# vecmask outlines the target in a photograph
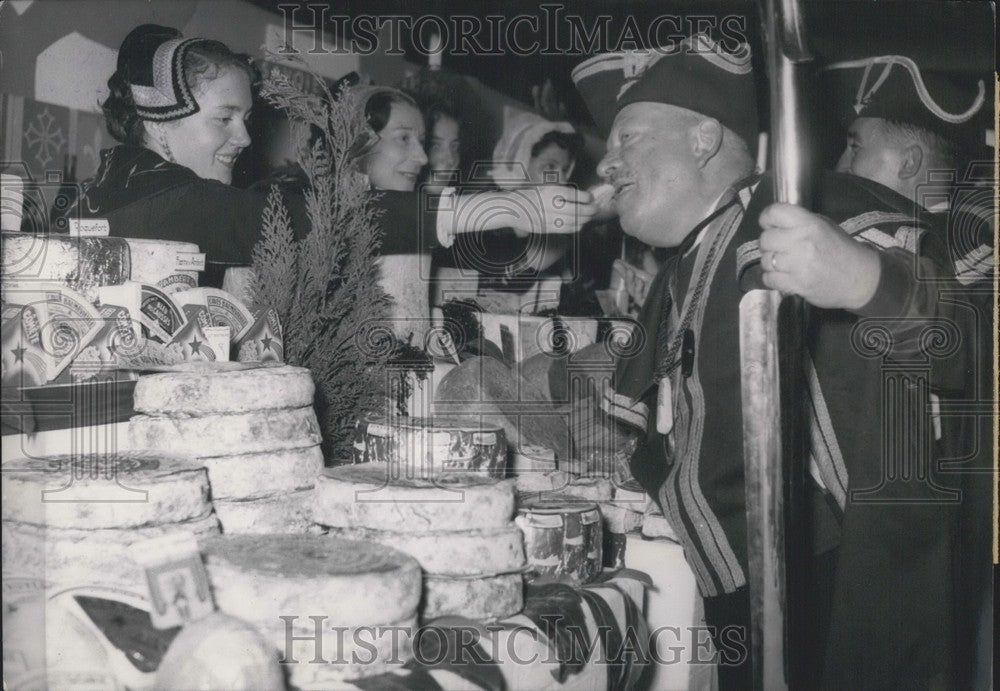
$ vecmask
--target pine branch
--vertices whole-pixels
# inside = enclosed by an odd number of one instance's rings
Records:
[[[265,79],[261,94],[288,114],[299,137],[313,128],[321,135],[311,148],[303,152],[299,161],[310,182],[304,198],[312,229],[297,244],[285,228],[287,212],[278,201],[265,212],[262,239],[254,253],[254,265],[259,281],[257,291],[261,303],[282,305],[286,360],[310,369],[317,386],[316,406],[324,433],[324,446],[333,459],[347,458],[355,419],[365,411],[383,408],[386,394],[383,371],[391,349],[370,347],[359,335],[371,319],[385,319],[388,300],[378,279],[376,262],[381,235],[366,178],[357,171],[347,152],[363,128],[356,97],[348,88],[333,94],[324,85],[320,96],[304,93],[277,70]]]

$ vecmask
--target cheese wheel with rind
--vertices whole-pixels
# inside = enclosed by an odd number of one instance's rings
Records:
[[[21,281],[45,281],[64,285],[83,294],[89,301],[96,301],[99,286],[120,284],[129,279],[132,271],[130,249],[126,239],[106,237],[73,237],[65,235],[6,232],[2,234],[2,282],[5,287]]]
[[[427,575],[424,580],[424,597],[421,610],[422,621],[428,621],[442,616],[457,615],[480,621],[490,621],[502,619],[515,615],[523,609],[523,578],[521,574],[509,574],[483,578],[453,578]]]
[[[320,533],[321,529],[315,526],[311,519],[311,490],[285,493],[278,496],[239,501],[216,500],[213,504],[225,534]]]
[[[258,625],[281,625],[281,616],[325,616],[325,626],[369,626],[392,623],[414,616],[420,597],[421,574],[419,565],[412,557],[382,545],[342,540],[321,536],[272,534],[268,535],[225,535],[199,539],[216,604],[220,610]]]
[[[306,448],[205,458],[200,460],[208,472],[213,502],[253,499],[285,495],[289,492],[312,488],[318,475],[324,467],[324,458],[321,448],[317,445]]]
[[[315,388],[309,369],[283,365],[217,371],[210,367],[196,369],[192,371],[149,375],[140,377],[134,392],[134,408],[138,412],[155,416],[190,417],[218,414],[229,414],[312,406]]]
[[[4,464],[0,479],[2,486],[2,519],[57,527],[90,529],[119,528],[179,522],[207,515],[211,510],[207,471],[196,462],[172,455],[149,451],[136,451],[79,460],[70,456],[30,459],[15,459]]]
[[[50,585],[78,586],[93,585],[116,587],[142,592],[146,587],[142,570],[133,560],[128,550],[130,545],[144,540],[184,531],[200,535],[219,534],[219,521],[213,513],[203,518],[176,523],[120,529],[85,530],[70,528],[45,527],[10,521],[2,521],[3,569],[5,575],[39,579]]]
[[[490,576],[518,572],[525,566],[523,534],[515,525],[507,528],[467,531],[432,531],[424,533],[373,530],[364,528],[334,528],[329,534],[336,537],[384,544],[411,555],[419,562],[425,573],[433,575],[462,576]]]
[[[356,691],[357,686],[339,684],[348,680],[374,676],[400,667],[413,658],[413,642],[419,628],[416,616],[387,624],[353,627],[338,627],[327,619],[321,620],[321,630],[317,633],[316,620],[306,616],[298,616],[294,619],[281,620],[278,627],[258,625],[262,635],[274,641],[281,657],[287,661],[283,666],[287,669],[290,684],[294,689],[325,691],[342,688]],[[319,651],[325,664],[314,662]]]
[[[226,415],[206,415],[201,417],[181,418],[154,417],[146,415],[136,415],[129,422],[129,439],[132,448],[166,448],[196,457],[230,456],[235,449],[247,454],[298,448],[319,444],[321,440],[318,422],[312,406],[298,408],[270,411],[258,411]]]
[[[507,446],[505,433],[502,427],[480,420],[442,417],[424,418],[402,416],[391,418],[370,414],[358,423],[359,451],[357,462],[387,463],[400,466],[402,473],[430,478],[456,471],[473,471],[485,473],[497,479],[506,476]]]
[[[416,478],[390,479],[392,468],[386,464],[368,463],[327,468],[318,476],[314,492],[313,521],[331,527],[357,527],[405,532],[420,532],[448,527],[460,527],[468,530],[504,527],[510,523],[514,510],[514,485],[512,480],[497,480],[475,473],[446,473],[434,481]]]

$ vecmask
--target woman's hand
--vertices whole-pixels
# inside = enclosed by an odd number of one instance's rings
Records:
[[[475,203],[462,205],[468,208],[460,225],[466,225],[465,230],[492,230],[509,227],[522,237],[531,234],[552,234],[563,235],[577,233],[583,225],[592,219],[596,210],[592,196],[588,192],[561,185],[540,185],[518,189],[484,193],[475,196]]]

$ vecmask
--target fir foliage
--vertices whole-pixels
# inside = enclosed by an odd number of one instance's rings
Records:
[[[309,368],[317,387],[316,408],[323,431],[325,452],[333,463],[349,458],[354,422],[362,411],[382,409],[386,395],[384,367],[393,347],[392,339],[376,324],[386,316],[388,299],[379,282],[377,260],[380,232],[366,177],[355,169],[348,152],[364,125],[352,90],[343,88],[335,95],[324,85],[321,95],[304,92],[277,69],[265,78],[261,95],[286,112],[298,137],[313,133],[313,144],[298,159],[310,182],[305,192],[306,210],[312,226],[307,234],[297,241],[292,232],[289,215],[277,191],[273,189],[263,220],[263,235],[253,254],[256,306],[270,305],[276,309],[282,324],[286,362]]]

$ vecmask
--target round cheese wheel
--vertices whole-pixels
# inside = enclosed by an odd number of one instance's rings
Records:
[[[134,543],[180,531],[188,531],[198,535],[219,534],[219,522],[214,514],[200,519],[170,524],[122,529],[89,530],[70,528],[45,527],[3,520],[2,532],[4,572],[15,576],[40,579],[50,585],[56,584],[70,586],[99,585],[142,591],[146,588],[142,570],[133,560],[127,548]]]
[[[426,576],[424,582],[424,597],[421,614],[422,620],[427,621],[443,616],[456,615],[479,621],[489,621],[507,618],[520,612],[523,607],[523,578],[521,574],[509,574],[483,578],[454,578],[435,576]]]
[[[210,511],[208,476],[205,469],[194,463],[174,456],[152,452],[137,451],[93,458],[64,456],[32,459],[17,459],[5,463],[0,478],[2,486],[2,519],[51,526],[84,529],[118,528],[179,522],[207,515]]]
[[[204,458],[199,461],[207,468],[213,501],[217,504],[222,500],[244,500],[285,494],[292,491],[312,488],[318,475],[324,467],[324,457],[319,445],[304,448],[260,453]]]
[[[325,468],[317,478],[314,494],[313,520],[322,525],[333,527],[358,527],[405,532],[422,532],[428,530],[444,530],[457,527],[470,530],[505,527],[510,523],[514,509],[514,486],[511,480],[495,480],[480,474],[455,472],[443,475],[436,480],[398,478],[392,477],[394,470],[389,464],[368,463]]]
[[[290,535],[224,535],[200,539],[199,544],[204,556],[216,603],[220,610],[260,626],[282,626],[281,616],[324,616],[326,626],[370,626],[399,621],[413,616],[420,598],[421,575],[419,565],[412,557],[382,545],[334,539],[324,536]]]
[[[483,472],[494,478],[502,478],[506,476],[507,446],[503,427],[483,421],[441,417],[423,418],[402,416],[390,418],[379,415],[368,415],[358,425],[364,448],[360,461],[388,463],[401,466],[401,472],[408,475],[431,478],[458,470]]]
[[[129,245],[125,239],[108,237],[71,237],[67,235],[22,233],[3,233],[2,254],[2,280],[5,286],[14,282],[27,280],[61,283],[85,295],[88,300],[97,301],[99,286],[118,285],[131,278],[131,259]]]
[[[329,535],[341,538],[373,542],[387,545],[413,556],[420,564],[425,573],[435,575],[464,576],[490,576],[520,571],[525,566],[523,535],[515,525],[507,528],[465,531],[447,531],[409,532],[373,530],[362,528],[332,528]]]
[[[259,411],[228,415],[207,415],[202,417],[182,418],[153,417],[145,415],[134,416],[129,422],[129,438],[132,449],[165,448],[196,457],[229,456],[235,452],[254,453],[306,447],[319,444],[321,440],[318,422],[312,406],[271,411]]]
[[[311,519],[311,489],[306,491],[290,492],[279,496],[254,499],[243,501],[214,501],[213,505],[222,525],[224,534],[309,533],[313,532],[320,533],[322,529],[314,525]]]
[[[134,407],[137,412],[158,416],[188,417],[312,406],[315,389],[311,374],[307,368],[282,365],[235,369],[207,367],[196,368],[189,371],[148,375],[140,377],[134,391]]]
[[[284,676],[273,644],[267,640],[249,623],[218,612],[186,624],[169,647],[157,671],[154,689],[165,691],[180,689],[253,689],[263,691],[285,691]]]
[[[279,622],[280,626],[261,627],[261,632],[277,646],[292,687],[302,690],[313,689],[320,691],[343,688],[356,691],[355,685],[340,685],[347,680],[374,676],[398,669],[413,657],[413,641],[419,628],[416,616],[383,625],[348,627],[332,624],[321,613],[310,616],[299,616]]]

